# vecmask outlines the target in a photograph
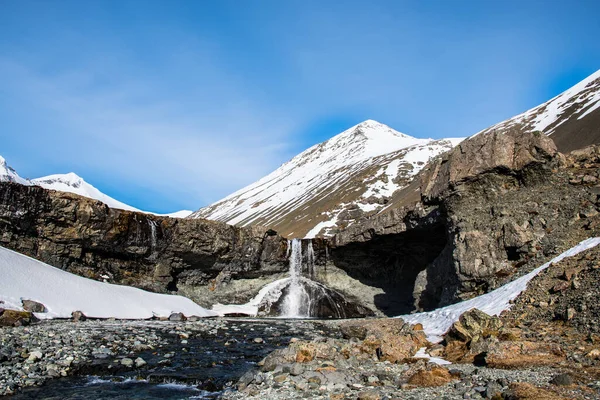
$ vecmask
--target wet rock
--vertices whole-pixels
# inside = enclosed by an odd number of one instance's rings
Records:
[[[124,366],[125,367],[129,368],[133,367],[134,363],[134,361],[130,358],[124,358],[120,360],[120,364]]]
[[[30,312],[44,313],[47,312],[46,306],[41,303],[31,300],[22,300],[22,305],[24,310]]]
[[[139,357],[138,356],[135,360],[135,366],[138,368],[140,368],[146,365],[147,365],[147,363],[143,358]]]

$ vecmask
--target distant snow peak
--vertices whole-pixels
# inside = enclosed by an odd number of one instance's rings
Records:
[[[46,189],[76,194],[82,196],[103,202],[111,208],[148,213],[126,204],[115,199],[105,194],[87,182],[81,177],[73,172],[65,174],[55,174],[31,180],[21,178],[14,169],[9,166],[4,158],[0,155],[0,182],[13,182],[28,186],[33,185],[40,186]],[[173,213],[163,214],[149,213],[160,216],[165,216],[173,218],[184,218],[193,213],[189,210],[182,210]]]
[[[43,183],[49,185],[56,183],[60,183],[75,188],[80,188],[84,185],[85,181],[75,173],[71,172],[66,174],[59,174],[51,175],[41,178],[35,179],[35,181],[39,183]]]
[[[31,182],[28,180],[19,176],[17,172],[11,167],[7,163],[5,159],[0,155],[0,182],[12,182],[30,186]]]

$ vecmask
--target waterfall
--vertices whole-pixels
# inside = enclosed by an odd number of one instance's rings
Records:
[[[288,250],[291,250],[289,256],[289,266],[290,282],[288,286],[288,291],[283,302],[283,316],[291,318],[308,317],[308,310],[306,306],[308,302],[309,298],[308,294],[301,283],[302,265],[302,242],[298,239],[293,239]]]
[[[148,221],[150,229],[151,249],[151,253],[150,257],[151,259],[155,257],[156,256],[157,240],[157,224],[154,220],[148,219]]]

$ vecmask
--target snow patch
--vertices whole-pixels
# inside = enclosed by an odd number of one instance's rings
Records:
[[[430,356],[426,351],[426,347],[421,347],[417,352],[413,357],[413,358],[418,359],[427,359],[429,363],[430,362],[439,365],[448,365],[452,364],[452,363],[448,361],[441,358]]]
[[[441,342],[442,337],[459,318],[464,313],[474,308],[476,308],[490,315],[499,315],[504,311],[509,309],[511,305],[510,302],[519,296],[526,289],[528,282],[552,264],[594,247],[600,244],[600,237],[595,237],[583,241],[527,274],[493,291],[475,298],[431,311],[407,315],[402,315],[395,318],[401,318],[408,323],[413,324],[421,323],[429,341],[433,343]]]
[[[209,317],[218,315],[217,313],[204,309],[189,299],[181,296],[152,293],[136,288],[99,282],[72,274],[0,246],[0,300],[4,301],[3,308],[21,310],[21,299],[27,299],[37,301],[45,305],[48,313],[35,313],[39,319],[70,318],[73,311],[82,311],[86,316],[94,318],[144,319],[154,317],[168,317],[171,313],[180,312],[187,316]]]

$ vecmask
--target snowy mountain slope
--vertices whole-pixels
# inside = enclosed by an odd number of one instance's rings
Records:
[[[192,218],[205,218],[242,226],[251,225],[263,225],[274,229],[284,236],[301,237],[327,233],[327,228],[342,227],[366,213],[370,213],[381,208],[389,196],[396,190],[407,185],[413,177],[429,159],[450,149],[463,139],[432,140],[415,138],[396,131],[381,123],[371,120],[367,120],[301,153],[264,178],[191,215]]]
[[[175,312],[180,312],[187,316],[195,315],[201,317],[216,316],[215,312],[204,309],[189,299],[181,296],[152,293],[136,288],[99,282],[72,274],[0,246],[0,299],[4,302],[1,307],[21,310],[21,300],[26,299],[40,302],[46,306],[48,312],[35,314],[40,318],[70,318],[73,311],[82,311],[86,316],[97,318],[146,319],[154,316],[166,317]]]
[[[0,156],[0,182],[8,181],[26,185],[36,185],[48,189],[72,193],[100,201],[112,208],[145,213],[176,218],[185,218],[193,212],[189,210],[183,210],[167,214],[160,214],[143,211],[115,199],[103,193],[99,190],[74,173],[60,174],[56,174],[34,179],[27,179],[20,177],[16,171],[7,164],[4,158]]]
[[[5,159],[0,155],[0,182],[12,182],[19,183],[25,185],[32,185],[28,180],[21,177],[18,174],[14,169],[7,164]]]
[[[540,131],[552,137],[561,152],[566,152],[600,142],[600,69],[591,75],[559,95],[546,102],[523,113],[492,126],[477,134],[484,134],[492,131],[516,128],[529,132]]]

